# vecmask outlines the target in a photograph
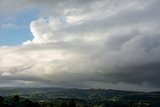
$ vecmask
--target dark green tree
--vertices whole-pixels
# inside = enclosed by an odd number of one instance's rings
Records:
[[[11,107],[17,107],[19,105],[20,97],[17,95],[13,96],[13,98],[11,100]]]
[[[4,98],[0,96],[0,107],[2,107],[4,102]]]
[[[19,103],[20,99],[21,98],[17,95],[13,96],[12,102],[15,103]]]
[[[72,100],[70,101],[69,102],[68,106],[71,107],[76,107],[76,103]]]

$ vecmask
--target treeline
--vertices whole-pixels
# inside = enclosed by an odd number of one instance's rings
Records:
[[[39,107],[41,106],[37,103],[39,102],[34,102],[28,99],[21,98],[17,95],[16,95],[12,97],[1,97],[0,95],[0,107]]]
[[[1,97],[0,95],[0,107],[76,107],[76,104],[74,100],[70,99],[66,99],[65,101],[65,99],[61,100],[63,99],[57,99],[54,101],[49,101],[51,102],[45,101],[34,101],[24,98],[20,97],[17,95],[13,96],[12,98],[12,96],[6,97]]]
[[[72,98],[73,99],[67,98],[59,98],[55,99],[52,101],[48,101],[42,100],[38,101],[32,100],[26,98],[20,97],[17,95],[13,96],[7,97],[1,97],[0,95],[0,107],[159,107],[159,104],[153,103],[140,102],[126,101],[104,101],[102,102],[86,101],[82,99]]]

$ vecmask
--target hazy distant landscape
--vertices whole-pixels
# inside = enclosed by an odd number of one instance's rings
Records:
[[[21,103],[27,100],[28,101],[29,100],[32,102],[34,102],[30,104],[36,104],[34,103],[38,104],[33,106],[35,106],[50,107],[70,107],[69,105],[70,103],[74,103],[74,107],[159,107],[160,103],[160,92],[140,92],[115,90],[93,89],[86,89],[66,88],[51,88],[53,87],[47,88],[11,88],[7,87],[9,88],[0,88],[0,96],[4,97],[5,100],[9,100],[8,103],[11,102],[12,105],[13,103],[14,102],[12,101],[17,94],[20,97],[17,103],[16,107],[20,107],[18,105],[22,106]]]

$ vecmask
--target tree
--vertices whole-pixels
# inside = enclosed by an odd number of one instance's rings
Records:
[[[17,95],[13,96],[13,98],[11,100],[11,107],[17,107],[18,103],[19,105],[20,97]]]
[[[72,99],[69,103],[69,107],[76,107],[76,104]]]
[[[0,107],[3,106],[4,100],[4,98],[0,96]]]
[[[13,96],[13,100],[12,98],[13,103],[19,103],[20,99],[21,98],[17,95]]]

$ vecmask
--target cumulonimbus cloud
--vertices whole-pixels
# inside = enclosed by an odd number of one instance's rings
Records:
[[[106,1],[91,1],[88,3],[88,7],[82,7],[81,5],[77,8],[73,6],[69,7],[65,4],[64,8],[60,9],[56,8],[56,12],[61,10],[60,15],[53,16],[53,15],[47,18],[40,18],[31,22],[30,27],[33,36],[33,40],[24,42],[22,45],[13,47],[0,47],[0,76],[6,85],[10,81],[15,82],[15,84],[20,85],[23,83],[34,86],[34,85],[65,86],[86,88],[91,87],[102,88],[110,88],[131,89],[127,86],[131,86],[135,90],[144,90],[148,86],[151,90],[160,88],[160,83],[158,82],[160,79],[160,43],[159,18],[160,8],[157,0],[149,1],[130,1],[125,3],[123,1],[116,1],[112,2]],[[73,3],[77,5],[77,1]]]

